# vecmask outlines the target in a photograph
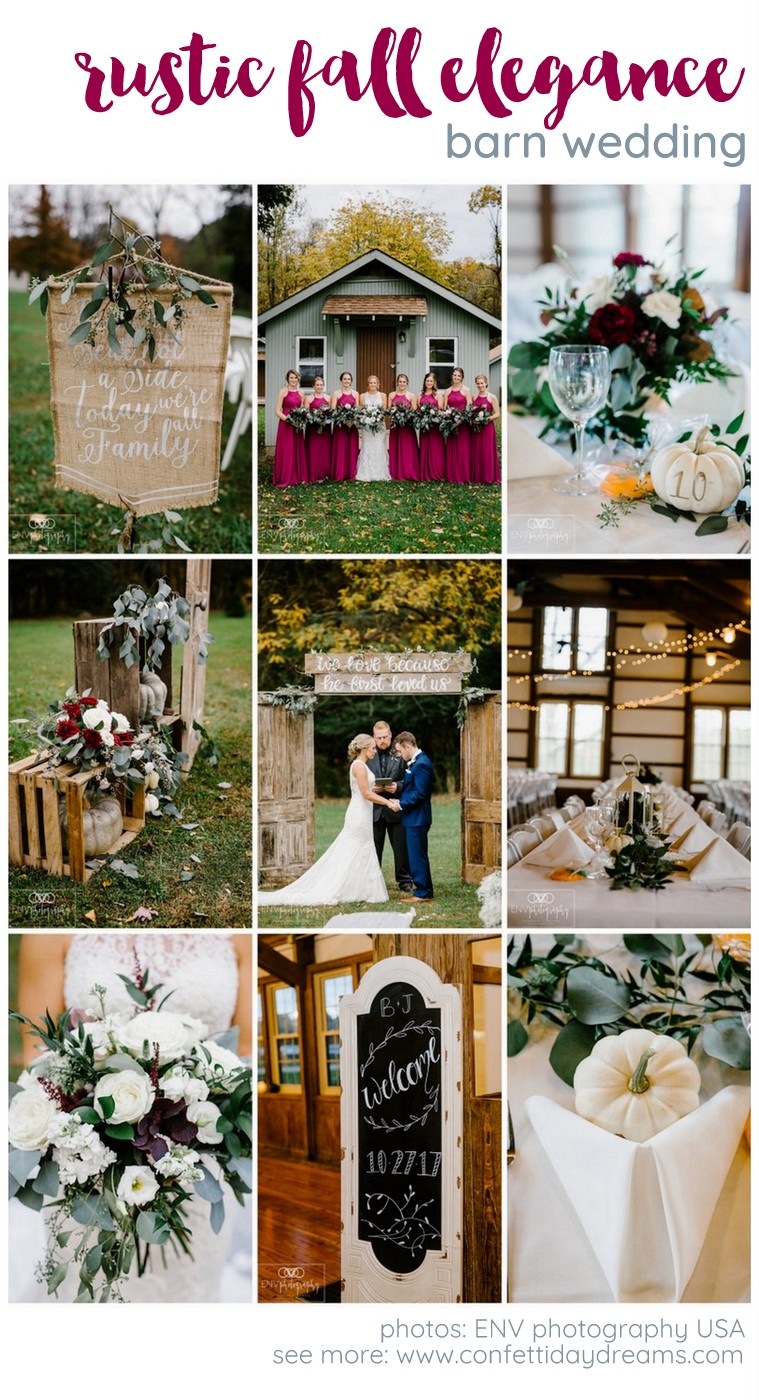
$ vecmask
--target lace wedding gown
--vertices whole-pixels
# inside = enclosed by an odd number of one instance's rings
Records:
[[[134,1013],[135,1006],[118,974],[134,978],[136,954],[143,972],[149,970],[151,985],[162,982],[160,997],[173,993],[165,1009],[193,1016],[204,1022],[210,1039],[231,1027],[238,996],[238,965],[229,933],[138,934],[83,933],[73,935],[65,960],[64,997],[65,1007],[83,1010],[93,1005],[92,987],[97,984],[106,988],[106,1009]],[[221,1277],[233,1225],[231,1214],[239,1208],[230,1193],[226,1195],[226,1221],[218,1236],[211,1232],[208,1203],[196,1197],[185,1208],[191,1230],[193,1260],[171,1248],[151,1249],[147,1272],[140,1278],[131,1274],[121,1289],[125,1300],[136,1303],[218,1303]],[[45,1301],[71,1302],[77,1290],[78,1274],[74,1266],[56,1298],[45,1295]]]
[[[361,435],[361,445],[357,463],[356,481],[390,481],[389,465],[388,434],[384,427],[375,432],[363,429]],[[382,407],[382,396],[379,392],[374,394],[366,393],[364,397],[364,408]]]
[[[375,849],[373,835],[373,804],[363,797],[355,775],[359,763],[365,768],[370,788],[374,787],[375,779],[368,767],[357,758],[350,767],[350,787],[351,795],[342,830],[336,839],[315,864],[294,882],[276,891],[258,893],[258,905],[327,905],[350,902],[382,903],[388,900],[387,890]]]

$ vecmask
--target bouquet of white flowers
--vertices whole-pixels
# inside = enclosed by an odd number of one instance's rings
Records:
[[[365,431],[376,433],[385,430],[386,410],[379,406],[365,406],[360,409],[359,414],[359,426]]]
[[[121,977],[136,1005],[136,1014],[107,1012],[103,987],[92,988],[93,1005],[84,1014],[68,1010],[55,1020],[48,1012],[39,1024],[15,1012],[11,1016],[29,1028],[47,1050],[27,1067],[13,1087],[9,1115],[10,1194],[31,1209],[49,1211],[49,1247],[38,1274],[55,1294],[72,1268],[78,1272],[77,1302],[121,1301],[121,1282],[133,1271],[144,1274],[151,1247],[170,1245],[192,1256],[192,1237],[184,1209],[194,1193],[209,1203],[211,1228],[218,1234],[224,1219],[224,1181],[240,1204],[252,1186],[252,1073],[222,1038],[209,1040],[207,1027],[193,1017],[164,1009],[168,996],[157,1004],[160,983],[149,987],[149,972],[138,967],[134,979]]]

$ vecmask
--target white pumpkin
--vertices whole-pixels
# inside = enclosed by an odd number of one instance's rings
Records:
[[[163,714],[167,695],[167,686],[158,675],[148,670],[143,670],[140,675],[139,698],[139,716],[140,720],[150,719]]]
[[[618,853],[626,847],[634,842],[634,836],[625,833],[611,834],[604,842],[604,849],[609,853],[614,854]]]
[[[688,510],[698,514],[710,514],[722,512],[735,501],[745,483],[745,474],[740,458],[731,448],[715,442],[709,429],[704,427],[694,439],[664,447],[656,456],[651,467],[651,476],[654,490],[662,500],[682,510]]]
[[[117,798],[111,795],[104,795],[93,800],[89,808],[83,809],[84,852],[86,857],[96,856],[108,852],[123,832],[123,818],[120,804]],[[67,814],[65,800],[60,803],[61,815],[61,825],[64,841],[64,847],[68,850],[68,833]]]
[[[590,1055],[577,1066],[574,1079],[575,1107],[578,1114],[608,1131],[636,1142],[644,1142],[697,1108],[699,1103],[700,1074],[681,1042],[669,1036],[640,1029],[629,1029],[618,1035],[607,1036],[596,1043]]]
[[[153,814],[159,810],[160,806],[159,798],[153,792],[147,792],[145,798],[145,811],[149,814]]]

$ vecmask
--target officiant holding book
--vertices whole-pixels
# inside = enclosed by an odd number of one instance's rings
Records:
[[[414,888],[409,865],[406,837],[400,813],[376,804],[374,808],[373,836],[378,858],[381,866],[386,835],[389,839],[393,853],[396,883],[403,893],[413,893]],[[375,790],[384,796],[399,799],[402,792],[407,766],[403,758],[394,751],[392,731],[386,721],[378,721],[372,729],[377,752],[367,763],[375,778]]]

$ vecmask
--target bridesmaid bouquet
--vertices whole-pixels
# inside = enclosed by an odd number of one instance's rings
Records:
[[[462,423],[467,421],[467,417],[466,410],[452,407],[447,407],[440,416],[439,421],[439,426],[444,439],[446,440],[458,431]]]
[[[589,430],[601,438],[622,437],[639,444],[646,440],[647,426],[643,413],[652,397],[668,402],[673,383],[723,381],[734,374],[716,355],[710,339],[715,324],[728,316],[723,306],[709,313],[696,283],[704,272],[684,269],[674,278],[636,252],[620,252],[612,259],[611,270],[580,286],[570,280],[537,303],[545,333],[538,339],[516,343],[509,354],[509,400],[519,410],[545,419],[545,430],[568,432],[567,421],[553,399],[547,379],[550,348],[570,344],[606,345],[610,353],[612,377],[608,404],[590,421]]]
[[[482,431],[491,420],[492,416],[489,409],[482,405],[478,406],[473,404],[468,406],[464,411],[466,420],[473,432],[478,433]]]
[[[421,435],[427,433],[431,430],[433,426],[440,427],[441,411],[434,405],[429,403],[419,404],[416,416],[416,425]]]
[[[92,987],[92,1005],[83,1011],[67,1010],[55,1020],[48,1011],[39,1024],[15,1012],[11,1017],[26,1026],[46,1048],[12,1086],[9,1119],[10,1195],[28,1207],[48,1214],[49,1246],[37,1273],[50,1295],[57,1293],[70,1271],[78,1276],[76,1302],[122,1301],[121,1284],[131,1275],[144,1274],[152,1247],[174,1249],[192,1257],[192,1233],[184,1210],[194,1194],[209,1204],[211,1229],[218,1234],[224,1221],[224,1181],[240,1204],[252,1188],[252,1072],[226,1044],[226,1037],[207,1039],[207,1028],[195,1018],[164,1009],[168,996],[156,1004],[160,983],[149,987],[149,971],[136,968],[135,980],[120,976],[135,1003],[135,1014],[107,1012],[104,987]]]
[[[306,425],[308,429],[314,431],[320,436],[327,429],[331,428],[333,417],[332,411],[328,408],[320,409],[309,408],[297,411],[306,413]]]
[[[390,416],[390,425],[391,429],[417,426],[417,411],[410,406],[400,405],[391,405],[389,410]]]
[[[385,424],[386,412],[381,406],[371,406],[360,409],[359,426],[366,432],[377,433],[385,430]]]
[[[357,429],[360,425],[360,415],[361,411],[358,407],[345,404],[338,404],[333,411],[333,424],[337,428]]]
[[[309,422],[309,410],[304,406],[292,408],[287,415],[287,421],[294,431],[303,433],[304,435]]]

